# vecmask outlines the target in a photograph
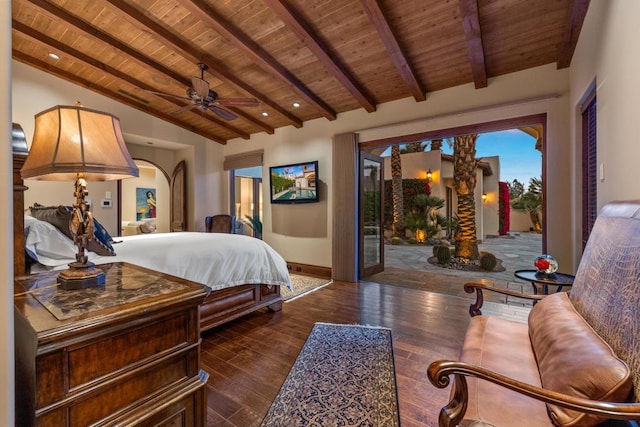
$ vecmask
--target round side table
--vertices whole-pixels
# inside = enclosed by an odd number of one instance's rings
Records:
[[[571,287],[576,276],[562,273],[545,274],[539,273],[535,270],[518,270],[514,272],[515,277],[530,282],[533,288],[533,293],[538,295],[538,285],[542,285],[543,294],[548,295],[548,286],[558,286],[556,292],[560,291],[564,287]]]

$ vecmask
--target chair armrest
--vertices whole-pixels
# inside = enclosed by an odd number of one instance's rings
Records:
[[[468,393],[465,376],[480,378],[543,402],[559,406],[580,412],[599,416],[605,418],[623,420],[637,420],[640,416],[640,403],[617,403],[591,400],[572,396],[548,390],[515,380],[511,378],[483,368],[478,366],[462,362],[440,360],[430,364],[428,371],[428,378],[434,386],[440,388],[446,388],[450,382],[450,375],[454,376],[454,387],[450,402],[442,408],[439,417],[439,427],[455,427],[461,422],[467,409]]]
[[[470,293],[476,292],[476,299],[475,303],[471,304],[469,309],[469,313],[472,317],[478,315],[482,315],[481,309],[484,301],[483,298],[483,289],[501,294],[526,299],[533,300],[534,303],[541,300],[546,295],[541,295],[525,294],[520,292],[499,288],[486,284],[469,282],[464,285],[465,292]]]

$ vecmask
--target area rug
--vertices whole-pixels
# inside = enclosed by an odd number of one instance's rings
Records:
[[[261,425],[263,427],[298,426],[369,426],[390,427],[399,426],[399,415],[391,333],[390,329],[378,327],[316,323]]]
[[[319,289],[332,283],[330,279],[319,278],[294,274],[290,274],[293,288],[293,292],[285,287],[281,287],[281,294],[284,301],[288,301],[305,295]]]

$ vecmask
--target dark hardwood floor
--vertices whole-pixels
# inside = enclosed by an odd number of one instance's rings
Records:
[[[430,362],[440,359],[454,359],[458,356],[469,319],[468,311],[469,299],[389,285],[366,282],[358,283],[335,282],[325,288],[285,304],[282,312],[274,313],[264,310],[249,315],[203,334],[201,359],[202,367],[211,375],[208,384],[208,426],[259,426],[286,377],[315,322],[323,322],[385,326],[392,329],[395,364],[402,426],[436,426],[439,409],[447,402],[449,391],[436,389],[428,380],[426,370]]]

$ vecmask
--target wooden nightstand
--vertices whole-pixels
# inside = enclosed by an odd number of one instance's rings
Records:
[[[16,418],[19,425],[32,426],[144,425],[203,426],[206,419],[206,401],[205,384],[209,376],[199,369],[200,330],[198,308],[208,293],[207,287],[182,279],[125,263],[114,263],[98,266],[106,272],[106,287],[69,291],[59,290],[55,283],[58,272],[50,272],[16,279],[14,287],[16,364]]]

